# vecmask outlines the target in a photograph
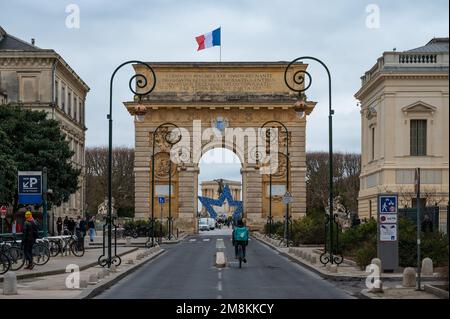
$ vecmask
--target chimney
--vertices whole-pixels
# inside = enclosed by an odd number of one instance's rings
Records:
[[[32,38],[31,41],[31,43],[34,47],[35,43],[35,38]]]

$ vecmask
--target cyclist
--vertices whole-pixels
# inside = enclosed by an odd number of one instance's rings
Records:
[[[236,225],[233,230],[232,237],[232,241],[233,245],[235,248],[235,255],[237,260],[239,258],[238,253],[238,245],[241,245],[242,249],[243,257],[243,262],[246,263],[246,247],[248,243],[249,232],[247,226],[246,228],[242,219],[239,219]]]
[[[38,238],[38,227],[32,216],[32,212],[28,209],[25,214],[26,221],[25,221],[23,229],[23,238],[22,243],[24,251],[25,258],[27,262],[25,269],[33,269],[34,266],[32,249],[36,239]]]

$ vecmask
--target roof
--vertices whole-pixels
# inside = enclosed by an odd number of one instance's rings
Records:
[[[449,39],[448,37],[446,38],[434,38],[429,41],[425,46],[423,46],[413,49],[406,51],[407,52],[411,52],[430,53],[449,52]]]
[[[0,26],[0,51],[4,50],[23,51],[45,51],[45,50],[38,47],[29,43],[9,34]]]

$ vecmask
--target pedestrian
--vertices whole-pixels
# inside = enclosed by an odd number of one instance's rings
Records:
[[[13,235],[15,235],[17,231],[17,222],[15,218],[14,218],[11,225],[11,231]]]
[[[62,231],[63,227],[63,222],[61,217],[59,216],[56,223],[57,227],[57,230],[58,236],[61,236]]]
[[[95,231],[95,218],[96,217],[92,216],[89,221],[88,224],[90,240],[90,242],[92,242],[94,241]]]
[[[86,218],[84,217],[82,217],[79,223],[79,224],[81,235],[84,241],[85,235],[86,237],[86,231],[87,227]]]
[[[67,228],[71,235],[73,235],[75,231],[76,224],[74,220],[72,219],[74,218],[70,218],[68,222],[68,224]]]
[[[421,224],[422,232],[426,233],[428,232],[432,233],[433,231],[433,224],[431,220],[429,215],[427,213],[424,217],[424,219]]]
[[[63,223],[63,229],[64,227],[68,228],[69,224],[69,221],[68,216],[65,216]]]
[[[27,210],[25,214],[25,221],[24,225],[23,232],[22,244],[27,265],[24,269],[30,269],[30,270],[34,268],[33,257],[32,249],[36,239],[38,238],[38,227],[32,216],[31,210]]]

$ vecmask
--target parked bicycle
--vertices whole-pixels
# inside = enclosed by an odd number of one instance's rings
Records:
[[[4,274],[9,270],[11,266],[11,262],[8,256],[4,253],[0,251],[0,275]]]

